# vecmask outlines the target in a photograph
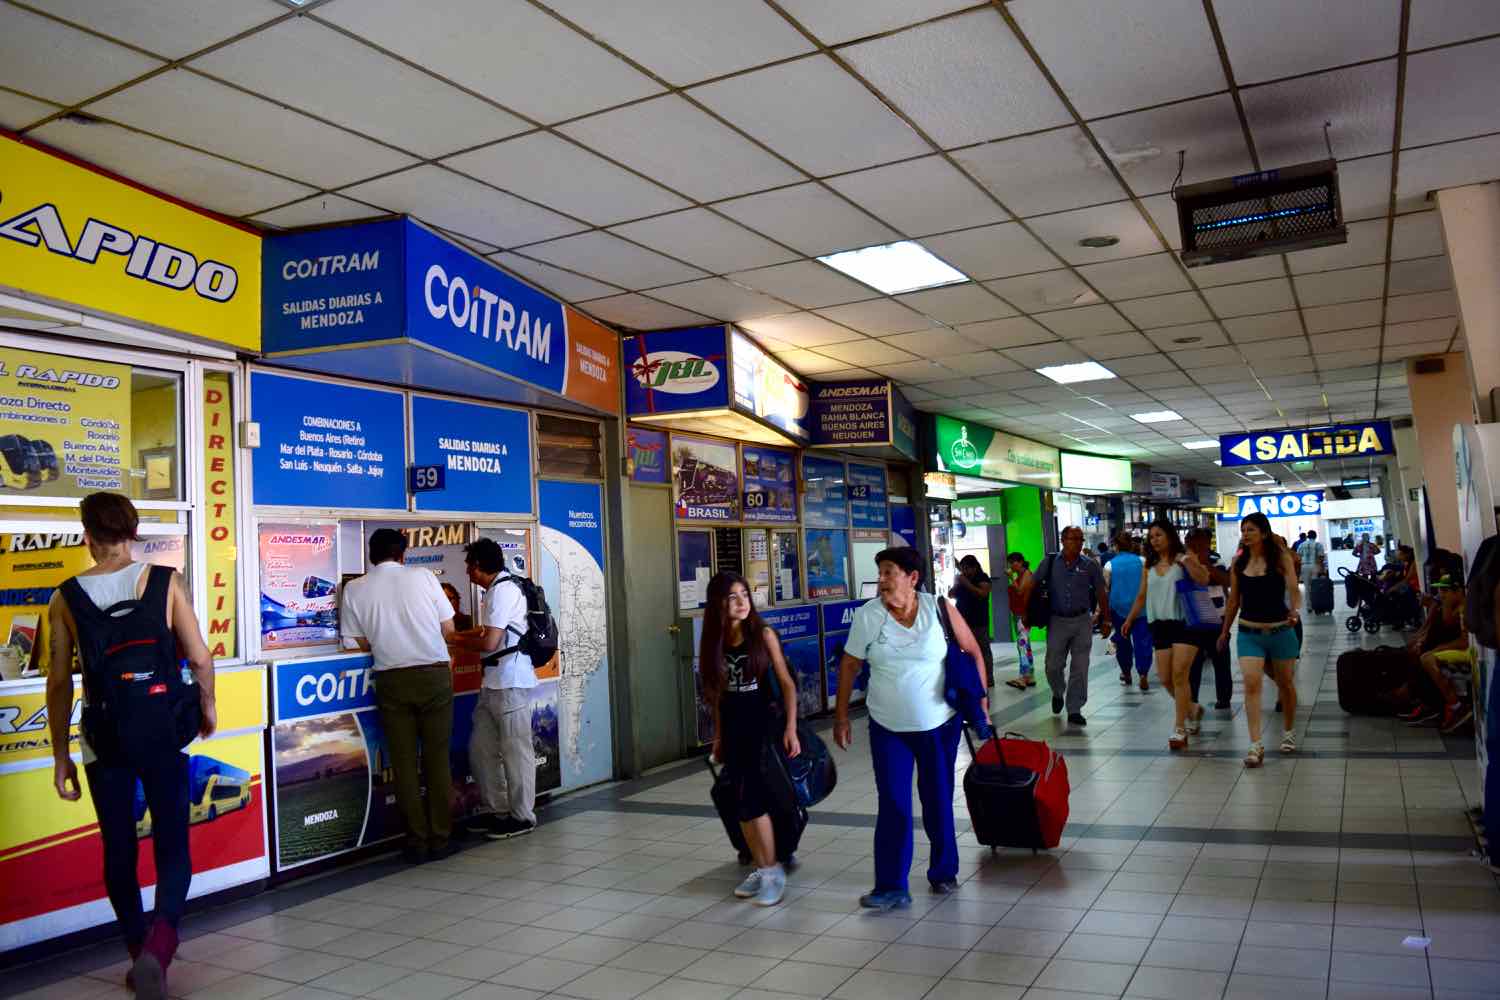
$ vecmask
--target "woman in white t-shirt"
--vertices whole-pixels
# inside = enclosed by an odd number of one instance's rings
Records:
[[[875,838],[875,888],[859,900],[863,907],[884,910],[911,906],[908,878],[913,856],[912,772],[915,767],[925,830],[932,846],[927,875],[934,893],[956,892],[959,861],[953,817],[954,778],[961,721],[944,698],[947,644],[935,596],[916,590],[921,578],[921,558],[916,548],[904,547],[885,549],[876,555],[879,596],[856,610],[841,660],[834,728],[835,743],[846,750],[853,742],[848,713],[853,681],[867,659],[871,668],[866,703],[870,719],[870,737],[879,804]],[[957,642],[979,664],[984,661],[977,644],[962,616],[951,612],[948,617]]]

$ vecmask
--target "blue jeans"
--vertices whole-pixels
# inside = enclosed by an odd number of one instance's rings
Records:
[[[870,740],[878,797],[878,812],[874,843],[875,863],[875,892],[908,891],[908,876],[913,857],[912,771],[915,765],[923,816],[923,826],[932,847],[927,876],[933,883],[956,879],[959,863],[953,812],[954,777],[961,722],[956,716],[943,725],[929,731],[899,732],[886,729],[870,718]]]
[[[1131,632],[1128,638],[1122,635],[1117,624],[1113,640],[1116,646],[1117,662],[1122,675],[1129,675],[1133,659],[1135,667],[1141,677],[1147,676],[1152,666],[1154,657],[1150,627],[1143,615],[1132,624]],[[1123,623],[1125,616],[1116,616],[1115,621]]]

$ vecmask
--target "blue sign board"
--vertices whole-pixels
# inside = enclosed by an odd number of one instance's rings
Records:
[[[812,439],[815,444],[828,446],[888,444],[891,438],[890,413],[891,383],[883,378],[842,382],[817,383],[812,389],[811,410],[811,425]]]
[[[396,220],[264,238],[263,245],[262,337],[268,351],[312,348],[396,337],[405,324],[403,250],[406,221]]]
[[[848,465],[848,490],[851,527],[856,537],[865,538],[885,539],[889,532],[889,514],[885,467],[878,465],[867,465],[850,461]]]
[[[807,716],[821,711],[825,708],[823,691],[822,660],[820,653],[819,618],[817,605],[806,605],[762,610],[761,615],[764,622],[776,630],[789,671],[798,688],[798,713]]]
[[[845,644],[855,611],[869,600],[855,600],[830,603],[821,605],[823,632],[823,650],[826,705],[832,708],[836,696],[841,662]],[[854,683],[851,700],[857,701],[862,699],[868,686],[869,666],[866,662]]]
[[[822,626],[825,633],[836,632],[846,633],[851,627],[854,613],[860,607],[869,602],[870,599],[840,601],[819,605],[822,618]]]
[[[848,527],[848,518],[844,462],[804,454],[802,460],[803,488],[803,513],[804,525],[812,527]]]
[[[744,520],[763,522],[795,522],[797,518],[795,475],[795,452],[746,445],[742,449],[742,491]]]
[[[1238,520],[1252,513],[1261,513],[1269,518],[1305,516],[1320,517],[1324,495],[1323,490],[1260,495],[1246,495],[1235,498],[1238,506],[1236,514],[1217,514],[1218,520]]]
[[[790,607],[781,607],[761,610],[760,614],[763,621],[774,629],[783,643],[794,640],[817,636],[819,625],[818,607],[814,605],[805,605]]]
[[[1220,436],[1221,462],[1224,467],[1244,466],[1272,462],[1310,461],[1362,458],[1394,453],[1393,432],[1389,421],[1369,421],[1365,422],[1312,428],[1273,430]]]
[[[412,432],[414,464],[440,466],[446,474],[445,488],[416,495],[417,510],[492,513],[528,513],[532,512],[530,415],[523,411],[420,396],[412,396]]]
[[[253,370],[250,381],[251,415],[261,428],[261,446],[253,451],[254,503],[268,505],[403,510],[407,507],[404,402],[400,394]]]
[[[627,427],[627,448],[631,481],[642,483],[666,484],[668,480],[669,461],[667,434],[663,431],[656,431],[632,425]]]
[[[632,416],[725,408],[729,406],[730,392],[726,330],[723,325],[644,333],[625,338],[622,343],[626,391],[626,412]]]
[[[321,715],[354,711],[375,707],[374,686],[371,677],[372,658],[367,655],[277,662],[273,665],[274,681],[273,722],[281,722]]]
[[[441,465],[415,465],[409,468],[409,479],[408,486],[409,492],[415,493],[444,490],[446,483],[445,467]]]
[[[900,391],[892,387],[892,415],[893,419],[892,444],[894,448],[915,462],[917,455],[917,429],[916,410]]]

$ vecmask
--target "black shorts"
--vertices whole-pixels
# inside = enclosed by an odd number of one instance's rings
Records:
[[[1169,619],[1150,622],[1153,650],[1160,651],[1170,649],[1173,644],[1190,644],[1192,640],[1188,637],[1185,621],[1178,619]]]

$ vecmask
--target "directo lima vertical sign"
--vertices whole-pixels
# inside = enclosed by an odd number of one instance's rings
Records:
[[[556,393],[562,390],[566,371],[567,337],[562,304],[533,289],[478,256],[405,219],[386,221],[270,237],[264,242],[263,271],[265,290],[263,329],[266,354],[276,354],[408,339]]]

